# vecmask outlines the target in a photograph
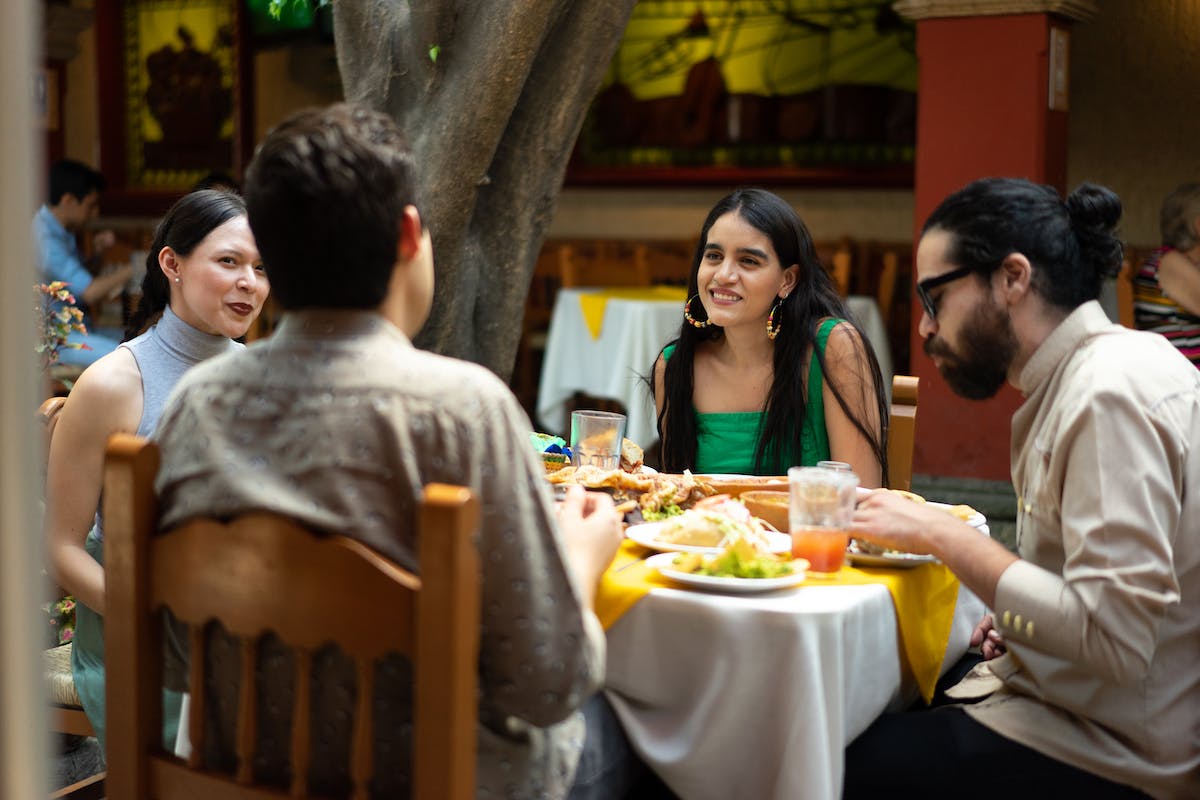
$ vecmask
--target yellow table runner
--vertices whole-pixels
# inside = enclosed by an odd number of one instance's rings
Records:
[[[926,704],[932,699],[947,646],[958,594],[959,581],[945,565],[930,563],[909,569],[859,568],[845,566],[832,578],[808,578],[802,586],[882,584],[888,588],[896,610],[903,666],[913,677]],[[655,586],[679,587],[646,566],[644,560],[651,551],[627,539],[601,580],[595,603],[596,614],[606,630]]]
[[[612,288],[591,292],[581,292],[580,297],[581,312],[592,339],[600,338],[607,302],[612,299],[647,300],[669,302],[677,302],[681,305],[680,315],[682,320],[682,305],[686,298],[686,289],[673,286],[653,286],[647,287]]]

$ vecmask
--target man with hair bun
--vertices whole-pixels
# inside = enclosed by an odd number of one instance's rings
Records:
[[[1007,380],[1026,398],[1012,418],[1011,471],[1018,502],[1016,553],[952,517],[881,491],[862,499],[852,522],[854,535],[888,547],[937,556],[992,609],[972,636],[982,653],[971,672],[932,710],[884,715],[847,748],[845,797],[914,796],[1193,798],[1200,796],[1200,407],[1200,374],[1165,338],[1111,324],[1096,299],[1103,279],[1116,273],[1122,248],[1114,233],[1122,205],[1109,189],[1084,183],[1063,201],[1053,189],[1021,180],[992,178],[974,182],[944,200],[925,223],[917,253],[917,291],[925,311],[918,326],[928,354],[956,394],[975,399],[991,398]]]

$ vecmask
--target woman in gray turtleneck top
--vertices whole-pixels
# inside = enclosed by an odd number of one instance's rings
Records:
[[[233,340],[245,334],[260,312],[269,288],[240,196],[226,191],[204,190],[183,196],[159,223],[148,257],[141,299],[126,332],[126,343],[96,362],[81,375],[62,410],[51,443],[47,479],[46,512],[43,527],[51,570],[58,583],[77,598],[77,618],[72,657],[73,678],[81,701],[103,747],[105,733],[103,635],[104,585],[102,529],[98,515],[106,442],[113,433],[123,432],[149,436],[175,383],[189,367],[205,359],[243,346]],[[166,714],[164,736],[168,747],[174,744],[177,714]],[[141,331],[161,311],[161,316],[149,330]],[[177,697],[167,710],[178,707]]]

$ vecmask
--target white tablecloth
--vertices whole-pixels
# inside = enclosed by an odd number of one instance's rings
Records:
[[[583,293],[603,291],[595,288],[561,289],[556,299],[548,334],[538,394],[537,417],[550,432],[563,435],[570,429],[566,403],[576,391],[621,402],[627,410],[626,436],[644,448],[658,438],[655,414],[647,382],[654,361],[664,345],[677,336],[682,320],[682,301],[612,298],[607,301],[600,336],[593,339],[584,320],[579,298]],[[847,297],[848,310],[874,348],[883,374],[885,391],[890,398],[892,363],[888,334],[875,299],[864,296]]]
[[[607,693],[637,752],[682,800],[728,800],[732,798],[836,800],[840,796],[844,763],[843,749],[884,710],[902,708],[912,697],[902,697],[899,647],[894,607],[884,585],[808,586],[756,596],[741,597],[656,587],[608,630]],[[970,634],[985,610],[975,594],[961,587],[942,672],[964,654]]]

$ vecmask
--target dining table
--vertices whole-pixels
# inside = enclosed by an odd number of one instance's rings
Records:
[[[902,709],[931,695],[934,682],[966,652],[971,633],[986,611],[982,602],[941,564],[929,563],[903,569],[845,567],[833,578],[806,577],[800,585],[752,594],[734,594],[675,584],[646,567],[647,551],[627,540],[602,582],[597,609],[608,635],[606,693],[636,753],[682,800],[785,800],[834,800],[841,795],[845,747],[883,712]]]
[[[625,436],[645,448],[657,438],[656,416],[648,382],[652,367],[662,348],[679,334],[687,290],[674,286],[644,287],[584,287],[559,289],[549,325],[539,385],[536,412],[538,424],[549,431],[565,435],[569,426],[568,402],[577,392],[619,402],[624,407],[627,419]],[[890,394],[893,365],[886,327],[875,299],[865,296],[846,297],[847,311],[872,345],[880,364],[886,394]]]

